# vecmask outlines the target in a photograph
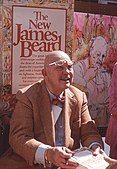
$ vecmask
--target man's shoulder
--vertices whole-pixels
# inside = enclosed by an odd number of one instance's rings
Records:
[[[72,85],[71,84],[69,88],[71,92],[75,93],[79,93],[80,94],[85,93],[83,91],[76,87]]]
[[[41,88],[43,81],[44,80],[40,80],[36,82],[21,89],[20,88],[18,92],[24,93],[27,94],[25,93],[29,94],[27,93],[32,93],[37,91],[38,88],[38,91],[40,87]]]
[[[72,85],[69,87],[69,89],[73,96],[75,96],[76,100],[78,100],[80,104],[81,102],[81,105],[85,97],[86,101],[87,99],[85,92],[84,92],[76,87]]]

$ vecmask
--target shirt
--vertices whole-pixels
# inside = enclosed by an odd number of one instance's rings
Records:
[[[35,155],[35,159],[34,163],[37,164],[35,163],[43,164],[45,167],[45,160],[44,155],[47,148],[52,147],[50,146],[45,144],[41,144],[36,151]],[[55,124],[62,110],[62,105],[63,107],[62,103],[59,103],[59,105],[53,105],[52,103],[52,113],[53,111],[54,124]],[[51,100],[56,98],[57,97],[53,94],[47,89],[49,93],[51,102],[53,101]],[[63,92],[58,96],[61,98],[63,96],[64,92]]]

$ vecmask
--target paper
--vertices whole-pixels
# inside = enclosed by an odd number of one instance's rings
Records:
[[[92,152],[91,150],[86,148],[84,148],[76,150],[76,152],[72,158],[72,159],[76,161],[80,164],[77,168],[78,169],[105,169],[109,166],[109,162],[108,164],[104,159],[103,155],[102,154],[96,155],[98,156],[93,156]]]

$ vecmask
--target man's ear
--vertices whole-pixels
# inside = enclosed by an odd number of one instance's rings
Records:
[[[44,69],[42,69],[42,74],[44,77],[47,76],[46,70]]]

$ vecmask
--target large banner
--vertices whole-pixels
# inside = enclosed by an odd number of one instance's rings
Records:
[[[41,70],[42,70],[44,58],[49,51],[56,50],[62,50],[66,52],[71,55],[72,51],[72,46],[73,38],[72,40],[73,28],[73,20],[74,4],[74,0],[70,1],[54,1],[50,0],[46,1],[34,0],[19,0],[15,1],[11,0],[4,0],[0,2],[1,3],[0,10],[0,42],[1,47],[0,54],[1,59],[0,77],[1,77],[0,81],[1,87],[6,89],[6,87],[11,88],[14,95],[18,89],[30,84],[42,78]]]
[[[72,52],[72,48],[73,40],[72,36],[73,34],[73,20],[74,4],[74,0],[59,0],[61,1],[55,0],[2,0],[0,3],[0,127],[1,125],[1,119],[4,114],[10,117],[14,108],[15,104],[15,94],[18,90],[18,89],[26,86],[31,84],[36,81],[42,78],[41,69],[42,71],[44,59],[49,51],[56,50],[62,50],[66,52],[71,56]]]
[[[13,6],[13,42],[12,63],[12,93],[16,93],[18,89],[31,84],[36,81],[37,81],[42,78],[42,74],[41,71],[43,67],[43,62],[45,57],[48,52],[55,50],[61,50],[65,51],[66,43],[65,44],[66,38],[66,15],[67,10],[65,9],[43,8],[35,7],[17,6]]]
[[[75,73],[74,80],[74,85],[81,89],[82,90],[87,94],[89,106],[90,113],[92,117],[96,122],[99,127],[107,127],[108,123],[109,116],[108,103],[108,91],[110,83],[112,70],[114,64],[117,60],[117,17],[104,15],[99,15],[74,12],[74,40],[73,59],[75,62],[74,69]]]

